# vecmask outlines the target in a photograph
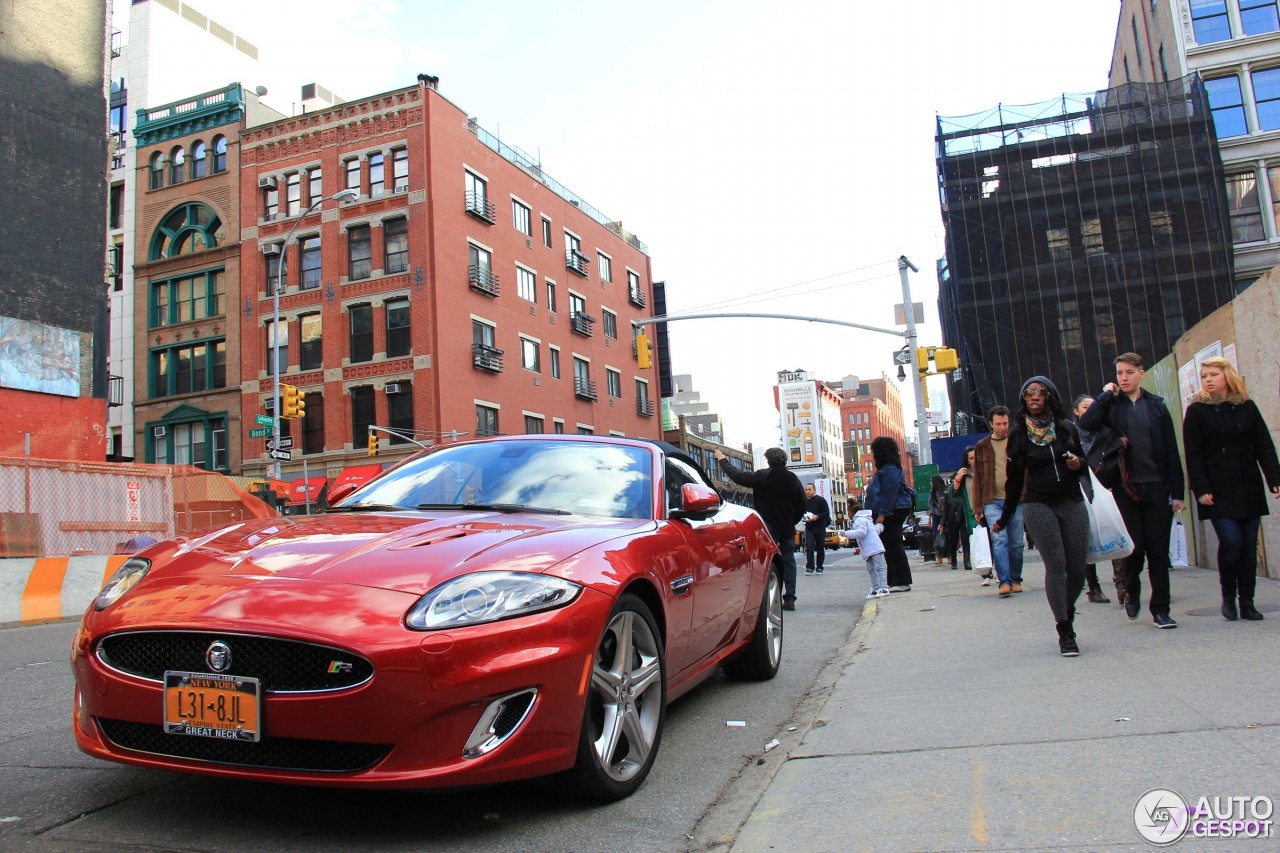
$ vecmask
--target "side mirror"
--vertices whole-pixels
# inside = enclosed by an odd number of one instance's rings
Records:
[[[673,519],[681,519],[704,520],[711,518],[720,510],[722,503],[719,495],[715,490],[703,485],[694,483],[687,483],[682,486],[681,491],[682,507],[674,508],[669,512],[669,517]]]
[[[354,492],[359,486],[353,482],[345,482],[333,488],[328,492],[327,502],[329,506],[334,506]]]

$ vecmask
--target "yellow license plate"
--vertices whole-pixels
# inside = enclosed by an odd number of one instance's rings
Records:
[[[259,679],[216,674],[166,671],[164,682],[165,706],[165,731],[171,734],[208,737],[240,741],[260,741],[261,692]]]

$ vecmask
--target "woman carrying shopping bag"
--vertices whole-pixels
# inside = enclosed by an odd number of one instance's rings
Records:
[[[1007,524],[1021,501],[1027,531],[1034,537],[1045,565],[1045,592],[1055,619],[1061,655],[1071,658],[1080,654],[1073,627],[1076,601],[1085,585],[1085,570],[1089,538],[1089,522],[1079,479],[1088,472],[1075,424],[1067,420],[1064,406],[1055,386],[1047,377],[1036,375],[1024,382],[1009,437],[1005,500],[1001,517],[992,527],[993,534]],[[1020,502],[1024,481],[1028,487]]]
[[[953,496],[963,508],[963,546],[965,554],[966,569],[977,569],[983,579],[982,586],[989,586],[993,575],[989,539],[985,526],[975,534],[977,525],[973,505],[975,500],[973,474],[976,445],[967,446],[964,454],[965,464],[956,473],[951,486]],[[979,564],[977,559],[981,543],[974,547],[976,536],[986,540],[985,561]]]
[[[1249,399],[1244,380],[1227,359],[1215,356],[1201,362],[1200,375],[1202,386],[1185,412],[1183,430],[1186,461],[1191,488],[1197,502],[1200,518],[1210,520],[1219,539],[1218,569],[1223,600],[1221,612],[1225,619],[1258,621],[1264,618],[1255,606],[1257,538],[1262,515],[1269,514],[1262,478],[1273,495],[1280,496],[1280,463],[1267,425],[1255,403]]]

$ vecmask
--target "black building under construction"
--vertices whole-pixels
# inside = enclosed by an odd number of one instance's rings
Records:
[[[939,263],[940,309],[945,343],[960,350],[961,370],[953,378],[951,398],[959,433],[971,423],[964,412],[981,415],[994,403],[1014,406],[1022,380],[1038,373],[1052,378],[1069,403],[1077,393],[1095,393],[1114,376],[1113,358],[1121,352],[1138,351],[1151,363],[1164,357],[1186,330],[1234,296],[1232,258],[1223,173],[1205,89],[1197,74],[1163,84],[1132,85],[1028,107],[1002,107],[977,115],[938,119],[937,160],[943,218],[947,233],[945,260]]]

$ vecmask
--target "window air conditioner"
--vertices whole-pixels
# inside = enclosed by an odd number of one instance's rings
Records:
[[[396,183],[394,187],[394,193],[402,193],[407,192],[408,188],[408,180],[402,181]]]
[[[261,188],[266,188],[273,189],[277,187],[277,177],[268,175],[270,176],[263,176],[259,178],[258,186]]]
[[[262,254],[267,255],[279,255],[281,248],[279,244],[269,244],[265,243],[260,246]]]
[[[158,426],[153,426],[153,437],[159,438],[164,437],[167,433],[167,428],[163,425]]]
[[[385,393],[389,395],[397,394],[401,393],[401,383],[387,383],[385,387]]]

